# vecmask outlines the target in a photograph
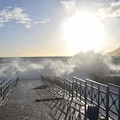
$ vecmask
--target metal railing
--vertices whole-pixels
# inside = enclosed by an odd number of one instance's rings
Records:
[[[108,91],[109,97],[109,105],[108,103],[109,107],[108,105],[109,111],[109,117],[114,120],[114,119],[119,120],[120,120],[120,86],[109,83],[108,85],[108,89],[109,93]]]
[[[6,99],[8,96],[10,89],[10,80],[7,80],[3,85],[1,80],[0,83],[0,107],[3,103],[4,105],[4,103],[6,100]]]
[[[118,69],[114,70],[109,70],[109,76],[111,77],[115,76],[113,77],[117,76],[120,76],[120,70],[116,70]]]
[[[41,74],[41,78],[44,79],[50,80],[55,83],[53,84],[59,88],[57,89],[62,89],[65,95],[72,98],[72,99],[75,98],[81,103],[84,105],[85,109],[85,115],[86,117],[87,110],[87,106],[90,104],[94,105],[99,107],[99,119],[104,118],[106,118],[108,120],[120,120],[120,86],[115,85],[110,83],[107,85],[102,84],[89,79],[83,80],[79,78],[73,76],[72,79],[73,80],[70,80],[66,78],[65,79],[58,77],[55,76],[51,77],[48,75]]]
[[[86,79],[86,104],[91,104],[95,105],[99,107],[99,115],[100,117],[109,118],[109,96],[108,91],[109,93],[108,88],[108,86],[94,81],[92,80]]]

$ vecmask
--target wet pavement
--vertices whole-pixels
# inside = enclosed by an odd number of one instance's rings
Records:
[[[84,107],[80,104],[76,102],[70,100],[66,97],[64,96],[63,92],[59,90],[55,87],[54,86],[49,84],[50,83],[45,83],[41,80],[19,80],[17,86],[13,88],[13,89],[10,93],[8,100],[5,105],[1,106],[0,109],[0,120],[83,120],[84,115],[81,113],[84,113]]]

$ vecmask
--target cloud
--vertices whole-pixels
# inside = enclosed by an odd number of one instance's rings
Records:
[[[118,2],[113,2],[109,3],[109,5],[105,7],[100,8],[96,14],[99,18],[103,19],[106,18],[115,17],[119,17],[120,15],[120,1]]]
[[[43,23],[47,23],[51,20],[47,19],[43,19],[40,23],[45,24]]]
[[[0,27],[2,27],[6,24],[5,23],[13,21],[15,21],[16,24],[23,24],[25,27],[30,28],[31,26],[31,20],[28,15],[28,14],[24,12],[25,10],[19,7],[13,7],[15,8],[10,7],[6,7],[6,8],[0,11]]]
[[[44,20],[34,22],[33,25],[42,24],[44,24],[50,22],[50,20],[48,19],[42,19]]]
[[[65,8],[67,12],[71,12],[75,10],[76,10],[76,0],[68,0],[70,1],[66,0],[61,0],[61,5]]]
[[[26,28],[31,28],[31,25],[25,25]]]
[[[40,24],[40,22],[35,22],[32,24],[37,25],[35,24]]]
[[[103,0],[93,0],[93,4],[98,7],[102,7],[109,6],[109,4],[110,2],[106,0],[107,1]]]

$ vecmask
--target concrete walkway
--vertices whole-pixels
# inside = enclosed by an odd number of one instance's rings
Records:
[[[19,80],[17,85],[16,88],[13,89],[10,94],[9,99],[6,104],[0,107],[0,120],[83,120],[83,115],[80,113],[84,110],[82,106],[79,104],[75,102],[71,101],[66,98],[64,98],[62,93],[55,88],[55,87],[48,84],[49,86],[44,89],[40,87],[40,88],[38,86],[40,86],[46,84],[41,80]],[[37,87],[38,87],[39,88],[35,89],[33,88]]]

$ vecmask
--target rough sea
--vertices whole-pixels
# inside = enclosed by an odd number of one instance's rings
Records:
[[[52,75],[60,76],[60,77],[72,79],[72,76],[74,76],[78,77],[82,79],[86,79],[87,78],[92,79],[91,74],[99,74],[108,75],[110,69],[119,69],[120,67],[120,66],[118,63],[117,65],[113,64],[113,62],[112,58],[108,56],[101,53],[97,53],[93,51],[90,51],[86,52],[80,52],[77,54],[73,56],[69,57],[12,57],[14,58],[8,57],[1,57],[0,60],[0,80],[4,81],[3,82],[9,79],[10,79],[13,84],[17,77],[18,75],[19,77],[19,79],[40,79],[40,74],[42,73]]]

